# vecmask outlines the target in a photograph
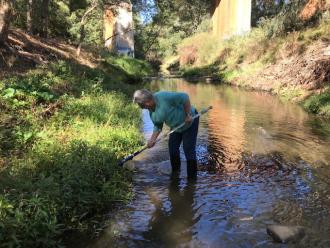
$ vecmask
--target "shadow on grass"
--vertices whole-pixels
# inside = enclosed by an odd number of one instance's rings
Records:
[[[104,224],[94,216],[101,214],[116,202],[124,202],[131,198],[130,183],[130,173],[117,167],[117,159],[139,146],[140,139],[138,131],[138,113],[130,103],[133,92],[139,85],[128,85],[130,77],[124,68],[117,65],[92,69],[83,65],[66,61],[60,61],[45,68],[40,68],[23,76],[19,76],[0,82],[0,104],[9,111],[1,113],[1,154],[12,154],[0,171],[0,211],[1,215],[0,232],[0,243],[9,246],[21,244],[25,246],[54,246],[61,242],[59,237],[67,230],[76,230],[83,232],[90,230],[98,230]],[[38,131],[45,130],[47,137],[32,140],[31,143],[24,142],[22,149],[16,140],[17,130],[29,129],[27,133],[22,133],[21,137],[32,138],[29,133],[32,127]],[[52,115],[45,118],[38,114],[55,102],[62,102],[61,106],[56,109],[56,113],[70,122],[57,123],[57,119]],[[78,128],[75,117],[80,117],[84,126]],[[99,123],[111,123],[100,129]],[[61,135],[67,138],[62,140]]]
[[[130,174],[126,171],[116,167],[116,156],[112,149],[102,149],[96,145],[89,145],[85,142],[77,140],[67,146],[55,145],[51,148],[47,147],[34,151],[33,163],[29,164],[22,160],[17,166],[18,170],[10,168],[1,171],[1,177],[0,186],[3,190],[4,194],[0,197],[2,222],[0,226],[1,233],[0,238],[1,244],[10,244],[14,245],[20,243],[26,246],[33,245],[46,246],[57,243],[63,232],[71,230],[86,231],[100,228],[102,224],[96,221],[90,222],[91,217],[105,212],[112,203],[126,201],[130,198],[130,182],[126,181]]]
[[[198,67],[186,68],[182,69],[182,75],[187,81],[192,82],[197,82],[202,80],[206,80],[207,82],[218,83],[223,81],[223,77],[219,66],[219,62],[217,62],[212,64],[204,66]]]

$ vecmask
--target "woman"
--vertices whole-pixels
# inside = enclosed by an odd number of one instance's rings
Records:
[[[148,148],[150,148],[154,146],[157,139],[162,130],[164,123],[172,129],[184,122],[187,124],[186,125],[170,135],[169,140],[169,150],[170,160],[172,168],[172,172],[179,172],[181,164],[179,147],[182,142],[187,164],[187,172],[188,178],[196,178],[197,174],[196,147],[196,142],[199,122],[199,118],[192,119],[192,116],[197,114],[196,110],[192,105],[191,107],[189,96],[185,93],[170,92],[162,91],[153,93],[146,89],[136,90],[134,94],[133,102],[138,104],[143,109],[148,109],[149,111],[150,117],[154,125],[153,133],[147,144]]]

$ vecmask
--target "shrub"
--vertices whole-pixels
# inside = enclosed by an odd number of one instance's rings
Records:
[[[302,6],[302,2],[291,2],[285,5],[280,13],[271,18],[261,18],[258,23],[258,27],[262,29],[265,33],[268,38],[271,38],[285,35],[289,32],[300,30],[307,24],[302,20],[299,16]]]

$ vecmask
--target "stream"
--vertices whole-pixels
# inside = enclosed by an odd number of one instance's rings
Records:
[[[110,225],[90,247],[276,247],[330,247],[330,122],[306,113],[299,105],[281,101],[276,97],[264,92],[248,91],[225,85],[215,85],[203,83],[189,83],[181,79],[167,79],[150,82],[151,91],[163,90],[185,92],[189,94],[191,102],[199,110],[212,104],[213,109],[201,117],[197,145],[197,151],[199,167],[197,182],[187,182],[184,154],[181,150],[182,168],[180,178],[171,179],[167,140],[162,140],[153,148],[137,156],[132,162],[137,171],[134,175],[134,198],[130,203],[111,216]],[[295,243],[285,244],[275,243],[266,231],[266,227],[271,224],[299,225],[304,227],[306,233],[303,239]],[[147,111],[143,111],[143,132],[147,140],[151,134],[153,126]]]

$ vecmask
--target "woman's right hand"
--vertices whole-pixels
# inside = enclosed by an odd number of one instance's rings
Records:
[[[155,144],[159,135],[161,131],[154,131],[152,134],[152,135],[149,140],[147,144],[148,149],[149,148],[152,148]]]

